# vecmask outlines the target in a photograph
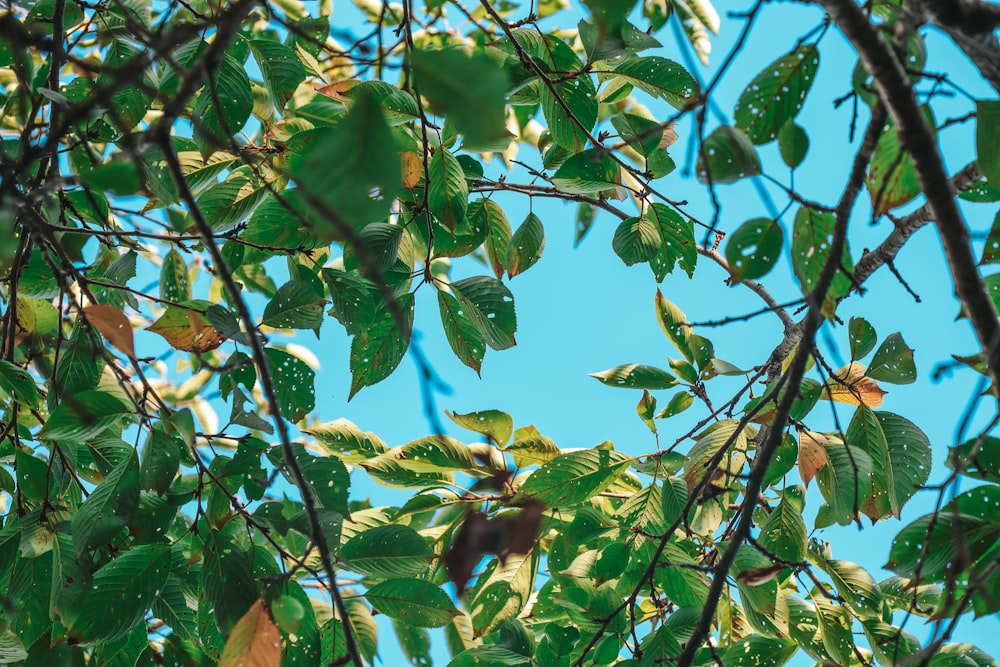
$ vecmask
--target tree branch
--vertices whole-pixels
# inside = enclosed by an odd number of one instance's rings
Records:
[[[986,355],[991,378],[1000,387],[1000,328],[995,307],[981,280],[971,248],[969,231],[958,208],[934,137],[919,106],[902,65],[854,0],[819,0],[831,18],[854,46],[877,86],[880,96],[894,120],[903,144],[911,156],[931,213],[934,217],[951,272],[956,295],[963,305]]]
[[[919,0],[913,4],[923,20],[931,22],[951,37],[978,69],[982,76],[1000,93],[1000,44],[994,32],[1000,23],[1000,6],[980,0]]]

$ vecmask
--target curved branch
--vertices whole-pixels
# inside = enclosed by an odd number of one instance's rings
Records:
[[[924,20],[928,20],[950,36],[979,70],[982,76],[1000,93],[1000,41],[996,38],[995,30],[1000,24],[1000,6],[980,0],[919,0],[915,5]]]
[[[933,134],[928,126],[902,65],[854,0],[818,0],[858,52],[862,61],[872,76],[880,96],[894,120],[903,144],[911,156],[931,213],[935,221],[951,273],[956,295],[963,305],[986,355],[991,379],[1000,387],[1000,328],[997,311],[981,279],[971,247],[969,230],[960,213]]]

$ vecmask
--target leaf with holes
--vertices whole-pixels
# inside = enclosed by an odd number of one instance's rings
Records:
[[[661,328],[674,345],[689,362],[696,363],[700,370],[708,367],[714,357],[714,346],[711,341],[694,333],[684,313],[675,305],[664,297],[661,291],[657,290],[655,301],[656,312]]]
[[[870,378],[896,384],[909,384],[916,380],[917,374],[913,356],[914,350],[907,346],[900,333],[894,333],[886,337],[876,351],[865,374]]]
[[[866,368],[858,362],[853,362],[834,372],[824,385],[819,398],[855,405],[864,405],[871,408],[876,408],[881,406],[886,391],[882,390],[874,380],[866,376]]]
[[[976,142],[978,163],[989,184],[996,188],[1000,188],[1000,101],[992,100],[978,100],[976,104]]]
[[[828,259],[836,221],[832,213],[820,212],[802,206],[797,213],[794,221],[791,248],[793,270],[800,283],[803,295],[809,295],[813,290]],[[835,274],[823,308],[823,314],[829,318],[833,316],[838,300],[850,291],[852,281],[839,269]],[[846,270],[850,270],[852,266],[849,249],[846,242],[841,260],[841,267]]]
[[[314,385],[315,373],[306,363],[285,351],[272,348],[268,348],[264,350],[274,387],[278,404],[283,417],[293,422],[297,422],[314,409],[315,405]]]
[[[467,309],[452,295],[442,291],[438,291],[438,301],[441,320],[449,345],[456,356],[464,364],[479,373],[486,349],[486,341],[484,335],[473,320]]]
[[[427,192],[427,203],[437,220],[454,234],[456,227],[465,217],[468,205],[469,189],[461,163],[443,146],[437,149],[427,165],[430,180]]]
[[[323,323],[323,307],[326,301],[311,284],[301,281],[294,280],[286,283],[280,287],[265,308],[262,321],[264,325],[277,328],[308,329],[318,329]]]
[[[450,286],[453,293],[465,312],[483,336],[487,344],[498,350],[507,349],[516,343],[514,335],[517,328],[513,297],[508,288],[501,282],[492,277],[478,276],[452,282]]]
[[[781,225],[775,220],[767,218],[756,218],[745,223],[729,236],[725,251],[725,255],[734,281],[755,280],[769,273],[779,259],[785,238]]]
[[[277,41],[266,39],[247,40],[251,50],[263,76],[264,82],[275,108],[279,113],[283,112],[285,105],[292,96],[296,89],[306,76],[306,72],[302,62],[291,48]]]
[[[624,79],[647,94],[665,101],[679,110],[685,109],[700,93],[698,84],[688,71],[681,65],[671,60],[658,56],[647,56],[637,58],[627,59],[615,68],[613,75]]]
[[[514,231],[507,245],[505,262],[509,277],[512,278],[529,269],[541,258],[545,245],[545,235],[542,221],[533,213],[529,213],[518,229]]]
[[[820,469],[816,476],[822,495],[831,508],[834,520],[841,525],[846,525],[855,519],[872,492],[872,482],[873,462],[868,453],[856,447],[843,444],[831,443],[824,447],[830,463]]]
[[[661,242],[655,255],[648,260],[657,282],[661,282],[678,265],[686,272],[689,278],[693,276],[697,260],[697,244],[694,237],[694,223],[688,218],[681,215],[664,204],[654,203],[647,208],[644,218],[654,221],[658,229]]]
[[[753,145],[743,132],[730,126],[722,125],[706,137],[699,151],[696,169],[697,178],[701,183],[728,184],[747,177],[759,175],[762,170],[760,159]]]
[[[212,306],[210,301],[194,300],[181,304],[168,306],[164,312],[147,330],[162,336],[174,349],[198,353],[210,351],[219,347],[225,339],[223,335],[211,325],[202,313]]]
[[[350,366],[352,377],[349,399],[364,387],[373,385],[385,379],[397,368],[409,347],[413,318],[414,299],[412,294],[408,293],[398,298],[398,306],[401,310],[406,330],[402,330],[397,322],[393,312],[387,309],[378,313],[376,320],[372,322],[367,330],[355,336],[351,346]]]
[[[819,63],[819,52],[816,44],[807,44],[798,47],[770,64],[752,80],[741,95],[734,113],[736,127],[745,132],[753,144],[765,144],[775,139],[783,126],[797,116],[814,80]]]

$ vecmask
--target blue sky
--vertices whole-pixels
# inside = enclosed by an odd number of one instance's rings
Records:
[[[657,326],[652,302],[657,286],[647,266],[625,267],[609,246],[618,219],[603,213],[580,248],[573,249],[575,207],[540,198],[532,208],[544,223],[548,243],[539,264],[510,282],[518,315],[517,347],[487,354],[481,379],[454,358],[441,331],[433,288],[418,290],[415,323],[423,353],[451,392],[435,397],[437,410],[447,433],[470,442],[475,438],[442,417],[444,408],[458,412],[495,408],[511,412],[518,427],[533,423],[561,447],[589,447],[608,439],[629,455],[655,451],[656,441],[633,412],[640,392],[607,388],[586,375],[621,363],[640,362],[665,367],[667,356],[679,356]],[[868,294],[847,300],[837,313],[845,320],[853,315],[867,318],[883,337],[898,330],[916,353],[919,380],[911,386],[890,386],[882,408],[911,418],[929,435],[935,451],[931,484],[944,477],[945,448],[954,444],[954,428],[973,391],[978,376],[962,368],[938,382],[930,380],[934,367],[952,354],[977,350],[968,322],[953,319],[958,310],[935,231],[931,225],[917,233],[901,253],[896,266],[922,300],[918,305],[884,267],[867,282]],[[417,367],[411,355],[387,381],[363,390],[349,403],[349,341],[336,321],[327,321],[320,346],[301,337],[298,342],[317,350],[323,367],[317,379],[317,414],[322,421],[346,417],[395,446],[431,432],[420,395]],[[821,41],[819,74],[798,121],[809,131],[811,146],[805,162],[795,175],[795,188],[806,197],[833,205],[839,196],[859,138],[849,146],[850,102],[835,110],[831,101],[849,91],[855,55],[834,29]],[[716,103],[730,116],[744,85],[774,59],[793,49],[799,36],[819,23],[823,14],[814,7],[785,2],[766,6],[752,35],[716,90]],[[695,322],[752,312],[763,305],[746,289],[724,285],[725,271],[701,257],[694,280],[675,272],[658,287]],[[834,526],[814,534],[833,543],[834,557],[861,563],[881,579],[892,536],[905,524],[933,508],[933,493],[920,493],[903,511],[903,522],[888,521],[863,529]],[[760,363],[781,337],[780,322],[771,315],[700,332],[714,341],[717,356],[744,368]],[[931,30],[928,35],[929,71],[948,73],[975,97],[996,97],[949,41]],[[730,232],[743,222],[768,212],[749,181],[718,188],[723,205],[720,228]],[[688,200],[690,212],[703,220],[712,217],[706,189],[679,170],[656,183],[671,198]],[[850,237],[853,258],[878,244],[892,229],[886,218],[871,227],[869,196],[862,192]],[[974,157],[974,122],[945,129],[940,138],[949,172],[954,173]],[[1000,622],[987,618],[972,624],[964,622],[954,639],[974,642],[995,655],[1000,654]],[[791,271],[786,240],[785,257],[764,282],[780,302],[801,296]],[[714,42],[710,66],[697,72],[708,80],[733,43],[744,22],[723,17],[722,31]],[[662,443],[669,444],[705,413],[696,406],[683,416],[660,423]],[[401,498],[355,474],[352,497],[371,496],[373,504],[392,504]],[[972,229],[987,231],[997,210],[993,204],[962,204]],[[961,96],[935,103],[939,122],[968,113],[970,101]],[[787,172],[773,143],[761,149],[762,161],[773,176],[787,184]],[[680,139],[671,151],[679,167],[684,164],[693,124],[689,117],[678,124]],[[669,26],[656,35],[665,45],[652,53],[684,62]],[[829,406],[820,405],[807,420],[814,431],[834,428]],[[528,213],[525,199],[506,199],[503,204],[514,227]],[[466,259],[453,266],[453,277],[489,273]],[[393,638],[385,635],[379,645],[386,665],[397,662]],[[821,500],[815,485],[809,490],[806,514],[809,527]],[[906,628],[924,641],[931,629],[913,618]],[[846,352],[846,328],[834,327],[827,334]],[[777,187],[767,187],[780,210],[788,202]],[[709,385],[717,398],[727,398],[721,377]],[[333,21],[341,26],[353,7],[337,8]],[[780,219],[789,239],[795,208]],[[836,406],[842,425],[850,419],[850,406]],[[439,642],[434,663],[446,664],[446,653]],[[570,23],[568,14],[559,14],[547,26]],[[674,392],[657,393],[662,406]],[[832,364],[841,361],[824,345]],[[867,120],[863,108],[858,137]],[[534,151],[525,145],[522,157]]]

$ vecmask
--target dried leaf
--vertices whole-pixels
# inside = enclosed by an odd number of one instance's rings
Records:
[[[341,102],[346,102],[348,98],[347,93],[356,85],[361,82],[354,79],[343,79],[327,85],[314,87],[315,91],[331,99]]]
[[[800,435],[798,463],[800,475],[806,487],[819,471],[830,462],[825,447],[832,443],[828,437],[820,433],[809,431],[802,431]]]
[[[863,404],[870,408],[879,408],[882,404],[882,398],[887,392],[881,389],[876,381],[865,376],[866,367],[857,362],[853,362],[836,371],[831,378],[827,380],[820,398],[842,402],[853,405]]]
[[[134,337],[133,331],[127,317],[119,308],[106,304],[95,304],[83,308],[83,313],[88,323],[100,332],[103,337],[112,345],[124,353],[130,358],[135,358]]]
[[[262,601],[258,599],[237,623],[230,634],[218,663],[219,667],[279,667],[281,659],[281,637],[278,629]]]
[[[514,516],[506,515],[491,518],[481,512],[472,512],[467,515],[443,561],[449,577],[456,587],[457,594],[461,595],[472,577],[474,569],[486,554],[496,554],[503,562],[509,554],[529,554],[534,547],[544,508],[543,504],[531,501],[525,504],[520,513]]]
[[[402,186],[407,189],[414,188],[419,184],[423,177],[423,160],[421,155],[412,151],[407,151],[400,154],[402,166]]]
[[[750,586],[757,586],[765,584],[773,579],[785,568],[781,565],[776,564],[769,566],[761,567],[744,570],[738,573],[736,579]]]
[[[663,128],[663,132],[658,147],[661,148],[667,148],[674,144],[678,139],[678,134],[676,131],[674,122],[670,122]]]
[[[158,320],[151,326],[147,330],[158,334],[165,338],[169,344],[177,350],[200,353],[210,351],[219,347],[226,338],[207,321],[198,309],[203,303],[206,307],[213,305],[207,302],[192,302],[191,306],[186,307],[176,306],[170,306]]]

